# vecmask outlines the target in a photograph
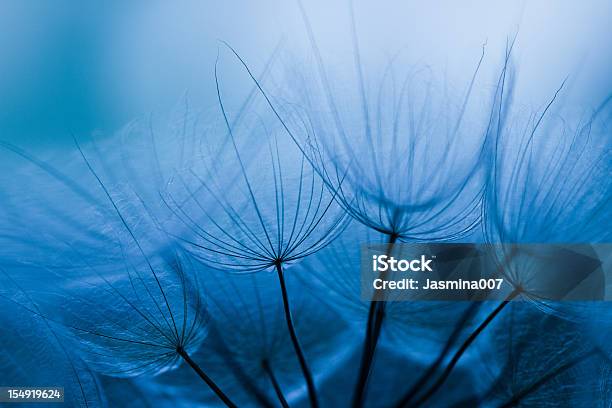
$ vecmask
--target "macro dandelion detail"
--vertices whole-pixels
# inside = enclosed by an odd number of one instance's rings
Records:
[[[0,328],[0,405],[95,407],[381,407],[588,407],[612,405],[611,291],[612,257],[612,84],[610,80],[610,5],[603,2],[526,4],[475,2],[468,5],[389,2],[290,2],[218,4],[189,0],[181,4],[114,5],[22,4],[8,0],[0,13],[4,41],[0,53]]]
[[[313,254],[326,246],[345,227],[347,216],[338,210],[333,191],[329,191],[299,150],[286,142],[283,146],[276,134],[269,135],[265,123],[252,125],[240,122],[232,125],[224,104],[216,65],[215,76],[219,106],[230,143],[224,143],[229,156],[221,149],[214,156],[214,162],[203,166],[207,171],[203,176],[189,170],[188,176],[178,175],[175,183],[185,190],[181,198],[170,194],[167,200],[168,207],[183,225],[194,234],[195,238],[179,238],[187,250],[204,263],[216,268],[245,273],[274,270],[278,276],[286,321],[293,345],[307,384],[311,405],[317,406],[315,384],[295,330],[286,285],[285,273],[287,266]],[[236,163],[236,175],[229,174],[225,167],[220,168],[215,164],[227,160]],[[236,131],[240,132],[244,125],[247,132],[243,140],[237,140]]]
[[[511,93],[506,77],[513,42],[507,45],[503,67],[484,114],[472,108],[473,90],[484,55],[484,47],[470,80],[455,105],[445,99],[449,96],[433,88],[431,74],[427,69],[414,69],[399,73],[393,60],[388,64],[372,97],[368,96],[369,89],[361,62],[355,19],[351,13],[352,37],[356,84],[349,100],[337,101],[334,95],[306,11],[300,6],[317,66],[317,81],[303,87],[297,87],[297,98],[310,126],[305,129],[288,129],[293,122],[279,113],[255,78],[251,75],[277,117],[291,138],[302,150],[348,215],[356,221],[386,236],[390,252],[397,241],[419,242],[450,241],[464,237],[479,225],[479,214],[485,183],[483,173],[487,168],[486,152],[497,130],[502,129],[507,102],[503,92]],[[386,303],[372,301],[369,308],[360,374],[353,403],[361,406],[385,314]],[[238,57],[248,71],[246,63]]]
[[[22,303],[17,299],[11,300],[36,316],[59,327],[65,335],[72,337],[83,359],[97,372],[112,376],[125,377],[144,375],[155,375],[176,368],[182,359],[189,364],[208,386],[229,406],[235,406],[189,355],[202,345],[207,333],[207,315],[201,294],[196,290],[197,278],[191,271],[190,261],[181,256],[176,246],[170,245],[152,252],[152,246],[163,245],[163,236],[156,227],[156,219],[150,219],[146,241],[137,237],[125,214],[132,211],[134,206],[125,206],[124,210],[94,169],[79,143],[75,140],[76,148],[86,170],[84,174],[93,178],[103,197],[102,203],[110,206],[110,211],[91,210],[109,216],[97,233],[96,243],[86,239],[79,243],[78,236],[66,237],[60,232],[54,235],[53,225],[43,225],[40,230],[13,232],[24,238],[23,247],[38,249],[47,262],[40,266],[33,261],[28,265],[14,265],[12,270],[16,274],[28,266],[33,270],[30,274],[6,275],[19,289],[16,293],[30,301]],[[78,188],[78,181],[64,182],[56,177],[57,172],[45,166],[43,173],[55,180],[66,197],[73,197],[73,204],[94,196],[97,192]],[[141,209],[140,222],[149,215],[145,209]],[[136,199],[135,206],[144,205]],[[28,226],[28,219],[20,221]],[[61,319],[52,317],[59,314]]]

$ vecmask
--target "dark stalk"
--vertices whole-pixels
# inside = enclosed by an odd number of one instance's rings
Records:
[[[260,407],[273,408],[274,406],[268,397],[268,395],[264,393],[255,385],[250,377],[245,373],[243,369],[233,356],[226,343],[221,340],[217,345],[219,352],[223,359],[223,363],[234,375],[244,390],[254,395]],[[212,324],[211,333],[214,329],[215,336],[220,336],[216,327]]]
[[[385,314],[385,304],[384,299],[378,299],[376,294],[370,302],[366,331],[366,335],[363,348],[358,378],[352,401],[352,407],[357,408],[362,406],[369,376],[374,358],[376,349],[380,335]],[[398,237],[397,234],[390,234],[388,240],[387,255],[389,255]],[[385,273],[381,271],[381,276]]]
[[[396,406],[398,408],[407,407],[410,402],[428,382],[442,364],[444,360],[451,350],[455,342],[466,322],[480,305],[477,303],[472,303],[455,327],[443,349],[434,362],[420,378],[413,385]]]
[[[192,360],[188,353],[184,349],[184,347],[177,347],[177,352],[188,364],[202,379],[225,404],[228,408],[238,408],[222,391],[211,378],[206,375],[206,374],[196,362]]]
[[[433,396],[440,388],[451,374],[454,368],[464,353],[480,334],[494,319],[510,302],[512,300],[521,293],[521,287],[514,289],[487,317],[470,335],[456,352],[437,381],[432,386],[414,405],[414,407],[420,406]]]
[[[262,362],[262,366],[264,370],[268,376],[272,384],[280,403],[283,408],[289,408],[289,405],[286,400],[283,394],[279,384],[270,366],[268,361],[264,359]]]
[[[282,296],[284,310],[287,326],[295,352],[298,358],[301,369],[307,385],[309,399],[312,408],[319,408],[314,381],[298,339],[294,326],[289,303],[287,290],[285,282],[283,270],[281,262],[280,261],[275,263],[275,265],[279,279]]]
[[[533,392],[536,391],[543,385],[558,375],[564,372],[570,368],[594,355],[596,351],[591,349],[590,351],[586,352],[563,364],[551,372],[547,374],[514,396],[499,408],[508,408],[516,406],[527,396]]]

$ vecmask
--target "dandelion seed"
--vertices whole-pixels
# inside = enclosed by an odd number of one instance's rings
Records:
[[[187,227],[193,237],[178,238],[197,259],[214,268],[238,272],[275,271],[279,280],[287,327],[307,385],[311,406],[318,406],[314,381],[295,331],[285,279],[286,268],[325,247],[345,226],[347,217],[337,209],[334,196],[315,173],[307,160],[296,146],[281,140],[257,117],[256,125],[241,123],[234,126],[224,106],[216,68],[215,70],[219,105],[230,144],[225,151],[219,150],[204,175],[190,170],[188,177],[179,175],[172,184],[178,184],[184,194],[180,197],[174,192],[164,199],[180,222]],[[244,129],[248,134],[239,136]]]
[[[484,209],[485,231],[489,241],[496,243],[545,243],[549,246],[535,246],[531,254],[523,250],[511,259],[504,270],[509,281],[516,287],[521,287],[523,296],[531,299],[548,311],[564,313],[546,300],[560,300],[588,280],[592,282],[592,296],[598,292],[603,299],[603,276],[598,255],[583,243],[609,242],[610,236],[610,192],[612,188],[610,181],[610,145],[607,130],[609,100],[605,101],[587,120],[572,127],[549,112],[561,91],[562,86],[540,114],[534,116],[523,129],[513,128],[501,135],[496,145],[494,169],[487,190],[487,205]],[[515,247],[511,245],[499,245],[499,256],[502,262]],[[583,244],[580,250],[558,244]]]
[[[164,238],[157,226],[158,222],[137,197],[132,196],[123,201],[114,196],[95,170],[77,142],[77,147],[86,169],[84,173],[93,179],[96,192],[102,191],[102,201],[78,183],[88,179],[75,180],[62,176],[60,172],[48,165],[43,166],[44,173],[52,176],[63,189],[64,198],[76,197],[100,208],[107,202],[111,209],[103,215],[110,215],[95,234],[85,234],[85,240],[79,241],[77,235],[66,241],[61,233],[54,236],[52,227],[46,234],[36,230],[22,231],[13,235],[25,237],[25,247],[43,248],[53,251],[43,265],[37,264],[36,256],[26,263],[28,273],[21,276],[23,287],[37,307],[23,306],[32,313],[63,327],[79,339],[77,343],[85,361],[97,371],[111,376],[126,377],[141,375],[155,375],[175,368],[184,360],[227,406],[236,406],[190,356],[202,345],[207,333],[207,316],[201,296],[193,287],[198,284],[192,266],[186,257]],[[139,238],[136,231],[144,230],[143,221],[149,219],[147,239]],[[140,214],[121,210],[140,206]],[[49,212],[45,217],[52,220],[55,213]],[[48,221],[41,224],[42,228],[53,224]],[[45,196],[45,201],[52,201],[52,197]],[[98,239],[95,245],[91,243],[94,237]]]
[[[499,131],[495,145],[495,159],[491,179],[487,188],[486,205],[484,209],[484,227],[488,239],[495,243],[570,242],[586,238],[580,224],[572,224],[572,217],[585,222],[590,222],[609,211],[609,181],[599,176],[601,170],[607,173],[609,150],[590,149],[588,139],[580,140],[589,133],[594,119],[607,106],[608,100],[600,107],[578,134],[587,131],[580,136],[571,136],[569,145],[563,143],[564,137],[563,132],[552,150],[539,151],[532,145],[548,111],[559,94],[562,86],[551,100],[519,138]],[[599,260],[594,251],[587,251],[583,256],[584,262],[580,269],[569,269],[564,264],[576,256],[557,250],[551,255],[535,249],[536,255],[517,250],[515,244],[499,245],[499,266],[514,288],[510,295],[493,310],[456,353],[442,376],[418,402],[423,404],[439,389],[452,370],[453,366],[479,334],[518,296],[529,298],[541,308],[554,313],[566,313],[568,309],[582,309],[583,305],[574,303],[554,306],[543,294],[559,286],[556,281],[542,279],[541,275],[555,273],[567,292],[589,277],[595,288],[603,289],[603,277]],[[576,202],[574,194],[587,184],[594,197],[583,197]],[[560,215],[571,214],[566,223]],[[586,234],[594,232],[601,234],[602,230],[595,228]],[[594,237],[595,241],[604,238],[605,234]],[[584,183],[584,178],[586,174],[593,177]],[[571,186],[577,176],[581,181]],[[547,218],[554,214],[555,219]],[[549,133],[555,135],[549,127]],[[568,181],[571,188],[567,190]],[[600,222],[606,222],[604,217]]]
[[[288,134],[304,151],[308,145],[315,153],[308,158],[327,185],[337,192],[337,199],[352,218],[372,229],[387,235],[390,249],[398,241],[445,241],[456,240],[470,233],[480,222],[479,210],[484,188],[485,152],[497,130],[503,126],[506,101],[505,97],[506,73],[511,44],[507,50],[504,68],[485,114],[474,112],[476,120],[466,114],[472,110],[472,92],[484,53],[477,65],[473,77],[454,111],[443,98],[435,102],[436,95],[428,85],[420,95],[414,91],[416,81],[413,73],[407,74],[398,89],[394,67],[391,63],[378,86],[377,97],[371,97],[362,66],[354,16],[351,16],[355,63],[357,94],[340,102],[334,94],[305,11],[299,4],[317,62],[318,74],[322,87],[321,96],[312,91],[317,84],[312,83],[305,87],[300,99],[311,129],[306,139],[299,137],[301,131],[289,128],[290,122],[274,105],[260,85],[260,90]],[[385,302],[371,302],[366,329],[366,338],[353,406],[361,406],[385,312]],[[328,112],[321,112],[319,106],[327,106]]]

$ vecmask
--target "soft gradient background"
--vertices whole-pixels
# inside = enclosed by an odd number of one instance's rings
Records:
[[[204,107],[215,104],[212,71],[220,39],[230,42],[255,69],[262,66],[280,40],[284,47],[299,55],[308,49],[297,3],[292,1],[182,1],[178,2],[146,1],[40,1],[3,0],[0,4],[0,138],[26,146],[67,141],[71,132],[82,135],[100,131],[102,135],[111,133],[134,118],[167,111],[182,101],[186,92],[192,105]],[[566,76],[570,79],[564,104],[577,107],[592,106],[602,99],[612,84],[610,69],[612,62],[612,3],[606,0],[578,1],[444,1],[427,2],[382,0],[378,1],[354,1],[355,16],[365,65],[378,64],[400,50],[413,61],[445,69],[449,76],[464,75],[472,69],[485,41],[490,56],[498,57],[507,38],[519,32],[514,56],[519,68],[517,102],[530,107],[540,107]],[[340,66],[350,61],[350,7],[347,1],[304,1],[326,64]],[[231,85],[239,91],[250,86],[243,75],[234,75]],[[225,64],[224,70],[232,69],[232,64]]]

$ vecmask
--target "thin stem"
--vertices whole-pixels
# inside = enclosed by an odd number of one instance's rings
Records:
[[[276,262],[275,264],[280,284],[284,309],[285,317],[288,329],[295,352],[298,358],[301,369],[307,385],[309,399],[312,408],[318,408],[318,404],[315,385],[313,378],[300,345],[294,326],[291,314],[287,291],[281,262]]]
[[[358,379],[353,396],[352,407],[357,408],[362,406],[369,376],[374,358],[376,349],[380,335],[385,314],[385,302],[377,299],[377,294],[373,298],[370,302],[364,345],[362,353]],[[390,234],[388,241],[387,256],[391,251],[398,237],[396,234]]]
[[[441,375],[431,388],[416,402],[414,406],[417,407],[421,405],[434,395],[439,389],[450,375],[458,362],[467,349],[475,340],[479,335],[493,320],[509,303],[512,300],[521,293],[521,288],[515,288],[487,317],[470,335],[456,352]]]
[[[268,376],[272,384],[280,403],[283,408],[289,408],[289,404],[287,402],[285,398],[278,382],[270,366],[268,361],[264,359],[262,362],[262,366],[264,370]]]
[[[579,363],[586,360],[596,353],[596,349],[592,349],[561,365],[551,372],[545,375],[535,382],[514,396],[499,408],[510,408],[516,406],[527,396],[538,389],[547,382]]]
[[[397,408],[406,407],[409,403],[419,392],[426,385],[429,380],[435,373],[451,350],[455,342],[466,322],[480,305],[477,303],[472,303],[468,309],[466,310],[461,319],[455,326],[455,327],[443,349],[434,362],[420,378],[413,385],[396,406]]]
[[[192,360],[188,353],[185,351],[183,347],[177,347],[177,352],[188,364],[202,379],[212,390],[225,404],[228,408],[238,408],[222,391],[214,382],[210,377],[208,377],[198,364]]]

